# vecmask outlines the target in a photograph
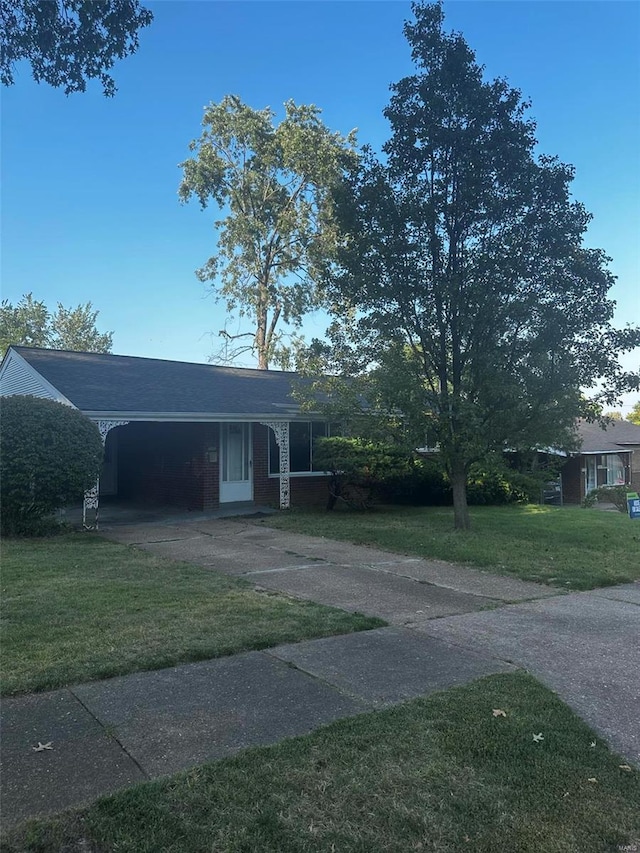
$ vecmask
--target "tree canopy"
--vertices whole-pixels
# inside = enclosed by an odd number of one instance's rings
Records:
[[[0,357],[3,357],[9,346],[16,345],[105,353],[111,351],[113,332],[100,333],[96,327],[96,323],[99,311],[94,310],[91,302],[80,304],[74,308],[66,308],[59,302],[55,311],[51,313],[43,301],[34,300],[32,293],[28,293],[14,306],[7,300],[3,300],[0,309]]]
[[[324,268],[335,249],[335,230],[331,214],[331,190],[354,158],[352,133],[345,137],[328,130],[320,119],[321,112],[315,105],[296,105],[292,100],[285,103],[285,118],[276,126],[272,109],[256,110],[246,105],[236,96],[227,96],[218,104],[211,104],[205,109],[202,135],[189,146],[194,156],[182,163],[183,177],[178,193],[183,203],[195,196],[204,210],[212,201],[227,215],[217,222],[217,251],[196,274],[203,282],[212,282],[215,293],[226,302],[228,311],[251,321],[251,331],[236,333],[225,328],[221,333],[232,345],[232,356],[250,350],[256,353],[259,367],[267,369],[281,342],[281,322],[299,326],[303,316],[317,305],[319,269]]]
[[[43,3],[32,0],[0,0],[0,72],[3,85],[9,86],[15,82],[15,67],[22,59],[30,63],[33,77],[38,83],[43,81],[54,87],[63,87],[65,94],[85,91],[88,79],[99,79],[106,96],[113,96],[116,91],[115,82],[109,73],[116,60],[135,53],[139,45],[138,31],[152,22],[153,14],[136,0],[49,0]]]
[[[392,130],[381,161],[369,149],[342,185],[335,202],[342,233],[338,272],[328,278],[328,295],[336,318],[329,332],[333,347],[324,350],[324,369],[364,377],[378,387],[375,412],[399,413],[412,433],[429,433],[429,445],[438,447],[453,487],[455,527],[467,529],[466,481],[471,464],[498,450],[572,444],[576,416],[596,411],[596,404],[614,405],[620,392],[638,386],[638,375],[622,372],[615,355],[640,345],[640,329],[616,330],[611,323],[615,303],[607,296],[614,281],[605,252],[582,245],[591,215],[569,193],[574,170],[554,157],[535,154],[535,124],[527,115],[529,104],[503,79],[486,81],[473,52],[460,34],[445,32],[441,4],[413,4],[415,19],[404,26],[417,72],[393,85],[390,105],[384,110]],[[597,388],[593,404],[586,403],[581,389]]]
[[[628,415],[626,419],[630,422],[635,424],[640,425],[640,400],[638,400],[632,408]]]

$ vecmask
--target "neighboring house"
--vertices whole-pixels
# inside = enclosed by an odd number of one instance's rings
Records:
[[[578,433],[582,442],[579,452],[571,456],[562,468],[562,481],[564,500],[570,503],[580,503],[587,494],[594,489],[603,486],[628,485],[631,490],[640,492],[640,426],[621,420],[614,420],[604,430],[598,423],[578,422]]]
[[[302,413],[290,394],[298,374],[105,354],[97,354],[11,346],[0,366],[0,393],[4,396],[19,394],[49,398],[78,409],[97,423],[105,443],[105,461],[98,487],[85,495],[85,509],[97,509],[99,496],[108,495],[134,502],[155,503],[197,510],[210,510],[229,503],[257,503],[283,507],[319,502],[327,497],[327,476],[313,467],[313,439],[330,433],[325,421]]]

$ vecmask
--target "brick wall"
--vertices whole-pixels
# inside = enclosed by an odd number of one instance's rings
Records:
[[[209,461],[208,449],[218,447],[218,424],[170,423],[139,422],[123,427],[119,439],[118,478],[118,496],[124,499],[147,504],[173,506],[196,511],[217,508],[219,495],[219,464],[216,457],[214,461]]]
[[[273,498],[272,485],[268,479],[268,427],[261,424],[254,423],[252,432],[253,448],[254,502],[258,504],[279,506],[279,497]]]
[[[219,488],[220,468],[219,457],[220,433],[219,424],[207,424],[204,437],[202,479],[203,477],[203,493],[202,510],[214,510],[219,507]]]

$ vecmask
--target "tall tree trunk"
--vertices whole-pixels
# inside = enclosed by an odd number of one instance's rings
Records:
[[[267,370],[269,366],[268,361],[267,328],[267,313],[268,295],[265,285],[260,285],[260,297],[256,313],[256,326],[255,343],[258,359],[258,369]]]
[[[471,528],[467,500],[467,474],[466,467],[463,461],[456,459],[451,464],[450,476],[453,495],[454,517],[454,528],[457,530],[468,530]]]

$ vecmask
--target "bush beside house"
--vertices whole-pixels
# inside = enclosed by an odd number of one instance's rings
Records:
[[[452,505],[451,485],[437,458],[427,458],[409,455],[393,445],[359,438],[334,437],[317,439],[314,446],[314,461],[318,468],[331,472],[327,507],[329,511],[341,503],[356,508],[365,508],[377,501],[410,505]],[[520,473],[498,459],[472,465],[468,479],[468,500],[471,505],[497,505],[518,502],[535,502],[539,499],[542,480],[549,478],[546,473],[539,476]]]
[[[103,446],[98,427],[80,412],[66,405],[49,400],[30,396],[12,396],[2,400],[2,429],[0,433],[0,495],[2,503],[1,531],[3,535],[31,535],[42,530],[42,520],[60,507],[81,499],[83,491],[95,484],[100,472],[103,456]]]

